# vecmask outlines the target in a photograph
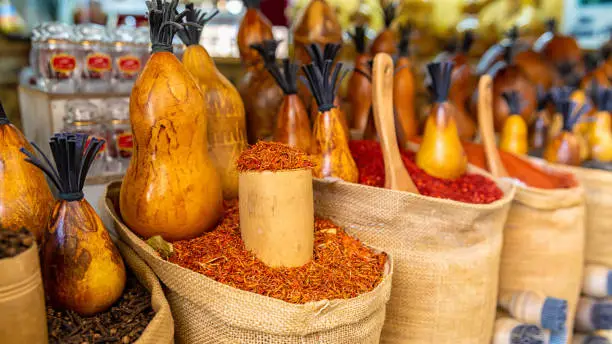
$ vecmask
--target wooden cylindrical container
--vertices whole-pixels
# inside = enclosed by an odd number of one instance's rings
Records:
[[[44,344],[48,343],[45,300],[37,246],[35,242],[30,248],[15,257],[0,259],[0,316],[0,342],[7,344]]]
[[[303,265],[312,259],[314,240],[314,211],[312,177],[312,169],[298,169],[294,170],[270,171],[252,171],[240,172],[239,179],[239,191],[240,225],[241,235],[246,247],[268,266],[279,267],[297,267]]]

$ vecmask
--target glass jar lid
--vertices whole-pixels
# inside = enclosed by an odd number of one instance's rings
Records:
[[[111,31],[110,36],[111,40],[116,43],[134,43],[137,37],[135,28],[127,25],[122,25]]]
[[[71,41],[74,40],[74,33],[73,28],[69,25],[63,23],[55,22],[50,22],[48,23],[44,23],[40,25],[40,36],[41,40],[67,40]]]
[[[104,26],[97,24],[89,23],[84,24],[80,24],[75,27],[75,33],[77,41],[80,42],[94,41],[101,42],[109,42],[109,38],[106,30]]]
[[[83,99],[74,99],[66,102],[66,116],[64,117],[64,121],[69,123],[76,122],[93,122],[99,120],[99,111],[97,106],[91,102]]]

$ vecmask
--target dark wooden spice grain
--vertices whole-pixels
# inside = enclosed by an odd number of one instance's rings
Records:
[[[0,259],[11,258],[16,256],[25,251],[33,245],[34,241],[34,237],[27,229],[23,228],[18,231],[13,231],[8,229],[0,228]]]
[[[212,231],[197,238],[173,243],[175,253],[170,257],[169,261],[207,276],[227,285],[237,288],[297,304],[328,299],[348,299],[373,290],[382,280],[387,256],[383,253],[378,253],[366,247],[358,240],[348,235],[344,230],[328,220],[315,219],[314,259],[303,266],[296,268],[272,268],[267,266],[244,247],[239,230],[239,211],[237,201],[227,201],[225,205],[225,215],[220,225]]]
[[[106,311],[90,317],[82,317],[73,311],[57,310],[47,305],[47,321],[50,344],[80,344],[117,343],[126,344],[135,342],[140,336],[155,314],[151,306],[150,294],[146,288],[140,284],[133,275],[128,275],[124,294],[111,308]]]

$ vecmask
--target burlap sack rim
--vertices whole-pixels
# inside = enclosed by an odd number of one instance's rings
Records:
[[[584,187],[575,173],[572,173],[574,178],[577,183],[575,187],[562,189],[546,189],[531,187],[519,182],[517,183],[517,192],[515,197],[515,201],[537,209],[545,210],[549,210],[572,207],[584,202],[585,194]],[[564,172],[568,171],[565,166],[551,164],[541,159],[532,157],[522,158],[528,162],[532,163],[548,171],[555,172],[555,171]]]
[[[157,277],[147,264],[128,246],[125,243],[118,241],[116,245],[120,251],[124,261],[139,281],[150,293],[152,307],[155,312],[155,316],[151,320],[135,343],[136,344],[173,343],[174,333],[174,321],[171,313],[170,306],[165,296]]]
[[[323,300],[304,304],[295,304],[231,287],[198,273],[161,259],[155,251],[134,233],[125,226],[119,218],[109,197],[109,190],[120,187],[121,182],[114,182],[107,186],[104,197],[106,210],[113,219],[120,237],[125,241],[145,260],[166,286],[176,293],[196,304],[201,304],[201,299],[184,293],[177,286],[162,270],[170,270],[173,275],[182,275],[180,282],[185,284],[186,280],[202,286],[202,290],[241,302],[248,301],[252,304],[257,304],[259,309],[266,308],[268,313],[282,313],[282,317],[278,318],[276,322],[265,324],[258,324],[269,333],[280,335],[304,335],[330,329],[325,319],[314,319],[301,329],[284,325],[278,321],[295,324],[295,319],[316,316],[323,313],[336,311],[344,314],[343,321],[335,324],[339,326],[354,323],[363,319],[376,311],[368,307],[353,307],[353,304],[381,304],[383,308],[390,298],[393,273],[393,259],[391,255],[386,253],[388,257],[383,280],[371,291],[350,299]],[[238,319],[226,319],[231,326],[246,328],[255,321],[247,312],[235,312],[231,314]],[[215,304],[214,312],[219,316],[228,311],[227,305]],[[155,265],[161,265],[159,272]],[[384,302],[380,302],[380,298],[384,298]]]

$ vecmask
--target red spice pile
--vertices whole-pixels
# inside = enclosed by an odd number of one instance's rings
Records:
[[[431,176],[417,166],[415,162],[415,153],[408,151],[401,152],[403,162],[419,192],[423,195],[432,197],[449,199],[462,202],[477,204],[486,204],[491,203],[503,197],[503,193],[493,181],[483,176],[476,174],[466,174],[455,180],[442,179]],[[362,140],[349,142],[350,149],[359,171],[359,183],[371,186],[384,187],[385,179],[384,162],[379,142]]]
[[[269,268],[244,248],[239,229],[239,210],[237,201],[225,202],[225,214],[221,223],[216,229],[197,238],[173,243],[175,252],[169,261],[202,274],[233,287],[297,304],[328,299],[345,299],[352,298],[372,290],[382,281],[386,259],[386,253],[376,253],[364,246],[356,239],[348,235],[339,227],[327,220],[315,219],[314,260],[298,268]]]
[[[276,142],[268,142],[260,141],[242,152],[236,163],[238,171],[269,171],[290,170],[308,168],[312,168],[314,164],[306,153],[300,150],[282,143]]]

